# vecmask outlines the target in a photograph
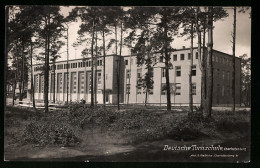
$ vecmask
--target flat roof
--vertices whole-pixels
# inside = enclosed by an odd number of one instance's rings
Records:
[[[179,49],[171,49],[172,52],[179,51],[190,50],[190,48],[183,48]],[[225,55],[233,58],[233,55],[228,54],[221,51],[220,51],[213,49],[214,52],[218,52],[222,54],[226,54]],[[88,58],[84,58],[72,59],[68,60],[70,62],[70,61],[74,61],[86,59],[91,59],[91,57],[86,57]],[[117,57],[120,55],[109,54],[111,55],[106,55],[106,57],[110,57],[113,56]],[[128,57],[132,56],[134,57],[137,55],[135,54],[133,55],[122,55],[122,57]],[[56,61],[56,63],[58,63],[67,62],[67,60],[64,60],[60,61]],[[33,64],[33,66],[37,65],[41,65],[44,63],[40,63],[36,64]],[[241,59],[240,60],[242,59],[236,56],[235,58],[237,59]],[[152,53],[154,54],[161,53],[159,52],[154,52],[156,53]],[[199,47],[195,47],[192,49],[196,49]],[[104,56],[97,56],[99,58]],[[52,64],[52,62],[49,63]]]

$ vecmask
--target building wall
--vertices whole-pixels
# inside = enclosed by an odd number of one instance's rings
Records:
[[[138,67],[136,56],[127,56],[121,57],[112,55],[106,57],[105,79],[106,83],[106,103],[117,104],[118,80],[117,76],[119,71],[118,67],[120,62],[121,66],[119,79],[120,83],[120,103],[145,103],[145,92],[143,88],[137,88],[138,74],[139,72],[142,79],[147,71],[144,65]],[[188,105],[189,101],[189,76],[191,63],[189,57],[190,49],[184,49],[173,51],[170,55],[170,62],[172,65],[169,71],[169,77],[171,89],[171,103],[174,105]],[[213,88],[213,105],[231,104],[231,87],[232,63],[231,65],[232,56],[218,51],[213,50],[213,79],[214,83]],[[69,71],[69,78],[68,82],[69,86],[69,101],[74,101],[83,99],[90,103],[91,99],[90,85],[91,83],[91,68],[90,64],[91,58],[87,58],[86,61],[88,66],[83,67],[83,59],[71,60],[69,62],[70,66]],[[163,76],[165,66],[164,59],[161,59],[161,54],[152,54],[151,56],[153,60],[153,76],[154,84],[152,93],[148,94],[147,101],[149,103],[161,103],[166,104],[167,102],[166,92],[162,90],[167,81],[164,75]],[[61,61],[56,63],[55,80],[55,99],[59,102],[63,102],[67,100],[67,75],[66,77],[67,71],[65,65],[67,61]],[[199,65],[199,60],[197,56],[197,51],[196,47],[193,51],[193,70],[196,71],[196,75],[192,76],[193,90],[193,102],[195,105],[199,105],[201,101],[201,71]],[[98,76],[97,85],[97,103],[103,103],[103,63],[103,57],[98,57],[97,76]],[[35,97],[37,99],[43,100],[43,76],[40,75],[41,71],[34,71]],[[236,57],[236,103],[240,104],[240,84],[241,66],[240,59]],[[53,77],[50,76],[50,86],[49,100],[53,100]],[[41,65],[35,65],[33,70],[37,70],[35,69]],[[177,75],[179,70],[179,67],[181,72],[180,76]],[[127,92],[129,85],[130,86],[129,95]]]

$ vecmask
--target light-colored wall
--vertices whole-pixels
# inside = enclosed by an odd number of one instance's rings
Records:
[[[172,69],[169,70],[169,77],[170,83],[181,83],[181,95],[177,95],[171,94],[171,103],[179,105],[180,103],[184,105],[189,103],[189,80],[190,60],[188,60],[188,53],[190,53],[190,49],[183,49],[174,51],[170,55],[170,61],[172,64]],[[136,56],[125,56],[121,58],[120,85],[120,103],[127,103],[128,97],[126,93],[126,84],[130,83],[126,76],[126,71],[131,69],[129,103],[145,103],[145,94],[143,89],[141,90],[141,94],[137,94],[137,69],[142,69],[142,76],[144,76],[147,70],[144,65],[138,67],[137,64]],[[213,51],[214,60],[213,61],[213,79],[214,83],[213,88],[213,104],[217,104],[217,95],[219,95],[219,104],[227,104],[231,98],[231,94],[222,96],[220,91],[217,88],[217,84],[222,85],[226,87],[230,85],[230,94],[231,92],[231,80],[232,68],[231,64],[219,63],[219,58],[222,57],[226,59],[231,59],[231,56],[221,52]],[[71,77],[72,73],[76,73],[77,83],[77,93],[69,93],[69,100],[75,101],[76,100],[84,99],[88,102],[90,102],[91,95],[88,91],[89,80],[88,77],[91,71],[91,67],[80,67],[75,68],[69,68],[69,91],[71,91]],[[110,90],[108,101],[108,103],[117,104],[117,71],[118,73],[117,64],[118,56],[106,56],[106,66],[105,70],[106,78],[106,90]],[[162,76],[162,68],[165,67],[164,62],[159,62],[160,54],[154,54],[157,58],[157,64],[153,65],[154,71],[154,85],[153,94],[148,96],[148,103],[166,103],[167,99],[166,95],[161,95],[161,84],[166,82],[166,78]],[[196,47],[193,51],[193,65],[196,65],[196,76],[192,76],[192,82],[196,84],[196,95],[193,95],[193,102],[198,105],[201,101],[201,71],[199,67],[198,59],[196,59],[196,54],[197,50]],[[240,103],[240,59],[236,58],[236,102]],[[85,94],[79,93],[79,74],[84,72],[85,78]],[[55,91],[57,92],[57,74],[62,74],[63,82],[63,88],[65,83],[64,76],[67,71],[66,69],[56,69],[56,78]],[[66,93],[58,94],[56,93],[56,100],[61,101],[66,101]],[[97,66],[97,70],[101,73],[101,87],[103,91],[103,65],[101,66]],[[181,77],[176,76],[176,66],[181,66]],[[97,99],[98,103],[103,103],[103,93],[97,95]],[[35,93],[35,99],[43,99],[43,93]],[[69,61],[69,63],[75,63],[83,60],[78,59]],[[216,69],[220,69],[220,76],[218,77],[216,73]],[[227,72],[230,71],[230,81],[227,80]],[[173,55],[177,54],[177,61],[173,61]],[[56,66],[60,64],[66,64],[66,60],[62,62],[57,62]],[[222,78],[222,71],[225,71],[225,76],[224,81]],[[181,60],[181,54],[184,54],[184,60]],[[128,65],[125,65],[125,60],[128,60]],[[103,60],[103,58],[99,56],[98,60]],[[49,96],[52,101],[52,92]],[[217,63],[215,56],[219,57]],[[34,73],[34,75],[40,73],[39,71]],[[91,61],[91,58],[87,59]],[[64,92],[64,89],[61,90]],[[38,86],[40,86],[40,82]]]

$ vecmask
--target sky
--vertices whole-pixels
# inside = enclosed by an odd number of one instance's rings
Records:
[[[231,34],[233,30],[233,11],[232,7],[225,7],[226,11],[228,12],[229,16],[223,19],[213,23],[214,28],[213,33],[213,49],[230,54],[232,54],[232,38]],[[240,56],[246,53],[250,58],[251,54],[251,20],[250,15],[248,10],[246,13],[237,13],[237,21],[236,28],[237,26],[236,45],[236,56]],[[69,59],[77,59],[83,57],[81,52],[86,46],[82,45],[77,47],[76,48],[72,46],[74,42],[76,42],[78,36],[77,32],[81,23],[79,20],[78,22],[74,22],[70,24],[69,31]],[[185,41],[186,37],[180,38],[174,36],[174,40],[171,47],[178,49],[182,48],[184,46],[189,49],[190,46],[190,40]],[[66,50],[66,45],[60,49],[61,57],[58,61],[67,59]],[[61,7],[61,13],[66,17],[73,7]],[[129,49],[124,48],[121,55],[129,55]],[[194,39],[194,47],[198,46],[197,45],[197,38]],[[107,54],[112,54],[113,52],[112,50],[107,52]],[[109,36],[105,39],[107,39],[106,44],[108,44],[109,40]],[[101,41],[100,44],[101,46]]]

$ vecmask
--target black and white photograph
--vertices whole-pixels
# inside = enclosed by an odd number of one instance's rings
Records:
[[[251,13],[251,6],[56,6],[10,5],[5,7],[6,18],[5,47],[5,76],[4,143],[4,161],[28,161],[32,162],[47,161],[100,162],[192,162],[249,163],[251,159]]]

